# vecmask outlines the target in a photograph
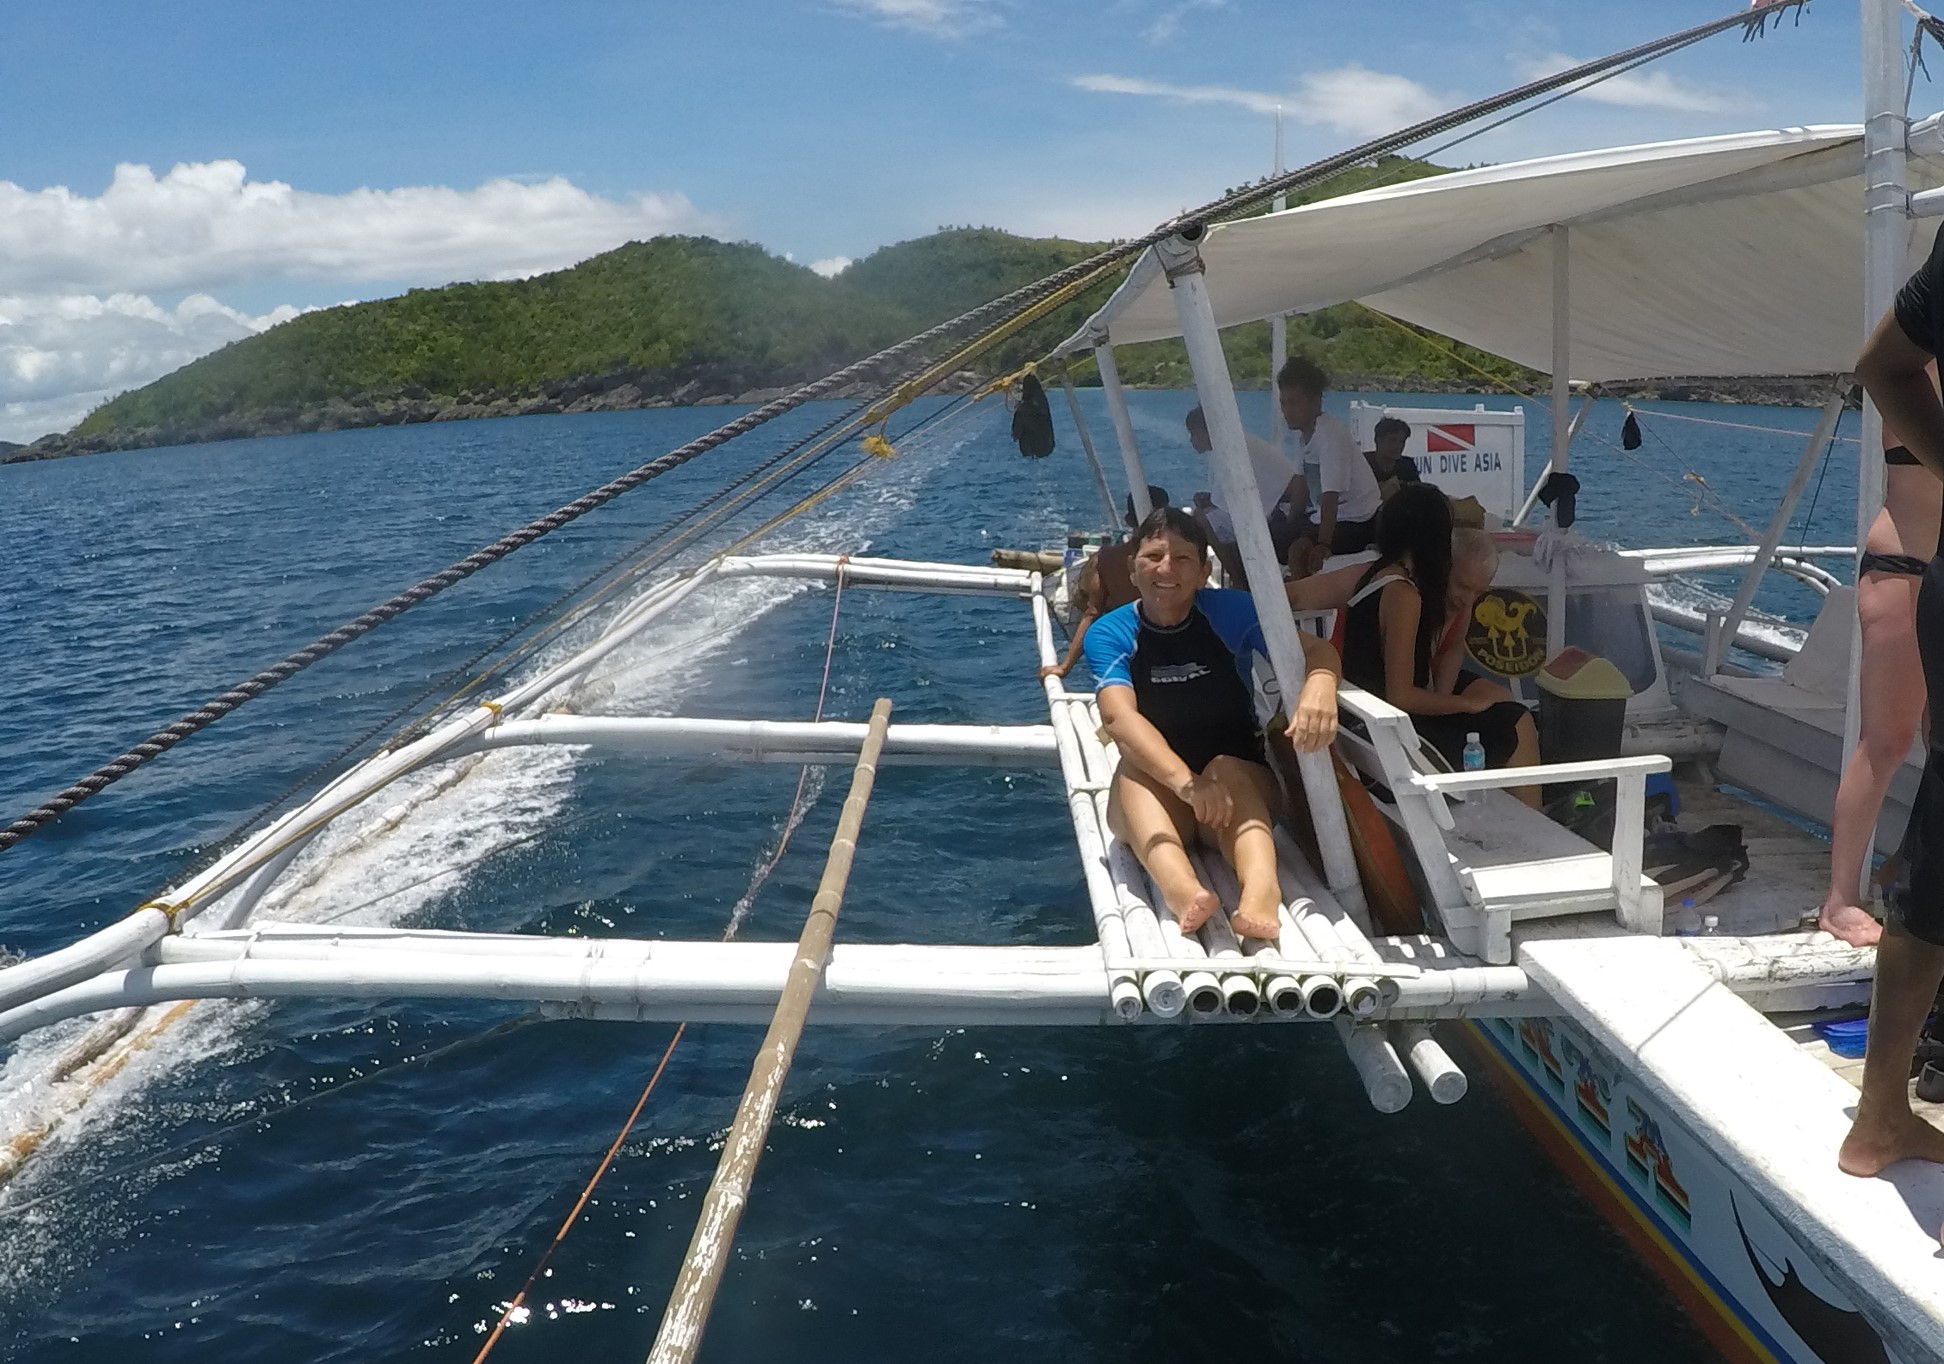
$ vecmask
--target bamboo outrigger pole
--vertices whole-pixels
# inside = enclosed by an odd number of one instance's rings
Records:
[[[852,862],[856,842],[888,728],[892,702],[882,698],[874,704],[866,736],[820,881],[774,1016],[754,1062],[717,1169],[704,1200],[690,1246],[648,1360],[650,1364],[688,1364],[696,1355],[763,1146],[815,992],[827,961]]]

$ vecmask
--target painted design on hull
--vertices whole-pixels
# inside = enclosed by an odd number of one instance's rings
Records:
[[[1635,1127],[1624,1138],[1628,1170],[1646,1188],[1650,1188],[1658,1205],[1673,1218],[1683,1230],[1692,1230],[1692,1217],[1688,1194],[1675,1175],[1661,1135],[1659,1124],[1642,1106],[1629,1097],[1626,1105]]]
[[[1890,1358],[1880,1335],[1871,1327],[1861,1313],[1825,1300],[1808,1287],[1786,1255],[1781,1261],[1781,1282],[1772,1282],[1768,1266],[1772,1258],[1755,1248],[1743,1222],[1737,1201],[1731,1191],[1730,1201],[1741,1242],[1755,1275],[1779,1315],[1804,1344],[1828,1364],[1890,1364]]]
[[[1539,1061],[1554,1081],[1564,1087],[1561,1063],[1554,1045],[1554,1029],[1551,1021],[1543,1018],[1527,1018],[1520,1024],[1519,1035],[1522,1048],[1528,1056]]]
[[[1612,1079],[1568,1036],[1561,1036],[1561,1049],[1567,1064],[1574,1072],[1573,1090],[1577,1114],[1584,1123],[1598,1133],[1604,1144],[1611,1140],[1611,1121],[1609,1109],[1612,1102]]]

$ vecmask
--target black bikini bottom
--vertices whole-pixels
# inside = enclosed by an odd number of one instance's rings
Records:
[[[1866,551],[1861,557],[1858,576],[1874,571],[1906,576],[1923,577],[1926,565],[1925,561],[1911,556],[1896,554],[1882,554]]]

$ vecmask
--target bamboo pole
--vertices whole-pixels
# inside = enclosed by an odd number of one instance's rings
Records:
[[[891,701],[881,697],[872,708],[868,738],[858,759],[821,880],[800,938],[785,988],[746,1085],[716,1173],[706,1195],[685,1260],[649,1357],[649,1364],[685,1364],[695,1358],[727,1257],[811,1002],[825,966],[848,879],[863,815],[868,803],[889,724]]]

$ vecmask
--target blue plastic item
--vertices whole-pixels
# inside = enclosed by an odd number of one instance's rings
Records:
[[[1658,796],[1665,796],[1669,802],[1668,813],[1670,818],[1678,818],[1681,809],[1679,792],[1671,773],[1655,773],[1647,776],[1645,780],[1645,796],[1649,801]]]
[[[1845,1020],[1812,1023],[1812,1028],[1825,1042],[1833,1053],[1846,1058],[1860,1058],[1865,1054],[1868,1034],[1868,1018],[1858,1018]]]

